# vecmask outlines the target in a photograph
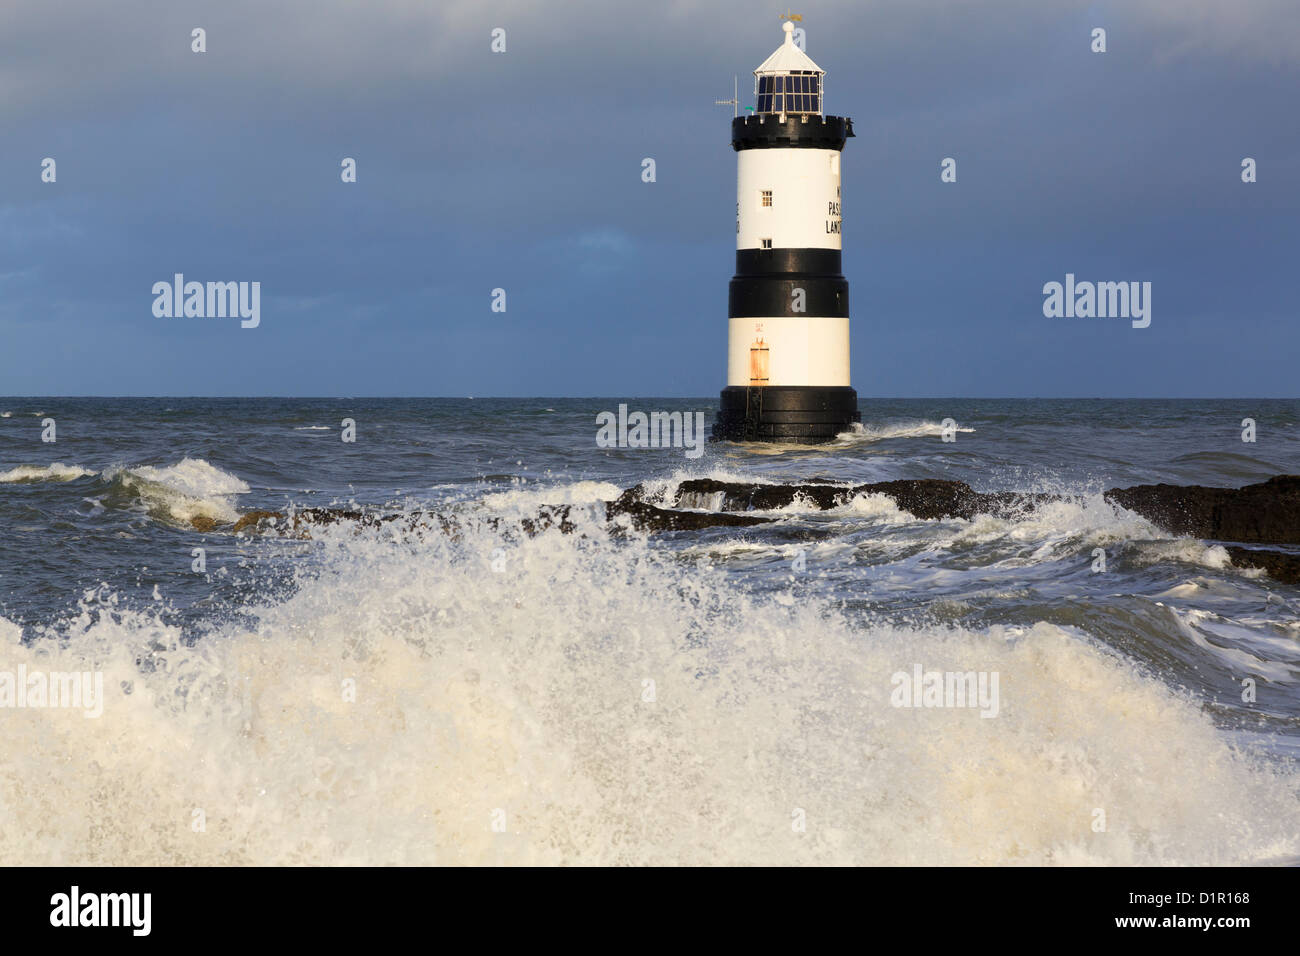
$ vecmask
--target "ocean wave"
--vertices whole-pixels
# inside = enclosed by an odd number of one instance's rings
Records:
[[[916,520],[909,514],[901,509],[893,499],[886,495],[875,493],[861,493],[855,495],[844,505],[832,510],[832,513],[846,513],[855,517],[867,517],[898,524]]]
[[[98,475],[114,489],[129,499],[142,503],[151,515],[166,521],[188,525],[195,517],[205,517],[221,522],[234,522],[239,518],[235,503],[237,496],[250,492],[249,486],[235,475],[225,472],[202,459],[185,458],[171,466],[118,466],[102,472],[58,462],[43,466],[21,465],[0,474],[0,483],[18,483],[67,482]]]
[[[172,522],[189,525],[195,518],[204,517],[220,522],[234,522],[239,518],[235,503],[237,496],[248,493],[251,489],[243,480],[202,460],[188,457],[173,465],[161,467],[149,466],[119,467],[104,472],[102,477],[117,488],[138,499],[153,516]]]
[[[1141,566],[1173,562],[1190,564],[1213,570],[1222,570],[1233,567],[1231,559],[1224,547],[1192,538],[1176,538],[1178,539],[1142,541],[1138,544],[1133,557],[1134,563]],[[1249,571],[1251,575],[1258,576],[1263,572]]]
[[[871,424],[853,423],[851,429],[837,436],[837,441],[844,443],[876,442],[886,440],[902,438],[919,438],[942,437],[945,431],[943,423],[928,421],[908,421],[891,423]],[[976,428],[959,426],[952,430],[958,433],[974,433]]]
[[[1155,539],[1167,536],[1147,520],[1109,502],[1100,494],[1044,502],[1014,517],[979,515],[970,520],[950,519],[963,525],[952,537],[952,542],[969,545],[1005,538],[1017,543],[1046,545],[1068,543],[1073,547],[1095,547],[1141,539]]]
[[[525,485],[521,483],[512,490],[492,493],[482,497],[480,504],[497,513],[534,517],[539,508],[558,505],[580,505],[595,504],[617,498],[623,492],[620,487],[609,482],[583,480],[575,482],[554,485],[540,484]]]
[[[37,483],[50,481],[57,482],[67,482],[94,475],[95,471],[84,469],[75,465],[68,465],[56,462],[47,466],[21,465],[0,474],[0,483]]]
[[[1168,610],[1173,617],[1178,631],[1204,654],[1217,660],[1226,672],[1236,675],[1261,676],[1273,685],[1300,684],[1300,670],[1294,662],[1294,639],[1291,635],[1268,637],[1272,627],[1249,626],[1209,610],[1194,608],[1181,608],[1169,606]],[[1285,662],[1289,656],[1292,663]]]
[[[795,494],[790,503],[780,507],[761,509],[752,509],[745,513],[766,516],[793,516],[821,514],[833,517],[873,518],[901,524],[918,520],[900,508],[894,500],[886,495],[875,493],[861,493],[850,496],[850,486],[845,486],[844,503],[835,507],[824,509],[808,495]],[[682,494],[679,499],[679,506],[711,511],[721,511],[725,501],[725,492],[717,492],[709,494]]]
[[[847,430],[838,434],[832,442],[807,445],[795,442],[750,442],[732,448],[728,453],[733,457],[778,456],[813,451],[825,453],[893,439],[942,437],[945,432],[942,422],[920,421],[872,424],[851,423]],[[959,426],[952,430],[961,433],[975,433],[975,428]]]
[[[1007,629],[855,624],[821,599],[749,592],[719,568],[684,566],[640,536],[608,537],[594,519],[581,534],[509,538],[468,523],[456,537],[402,535],[390,528],[321,528],[292,598],[244,608],[247,616],[194,640],[155,611],[126,610],[107,594],[91,595],[65,623],[40,628],[31,644],[5,643],[7,666],[102,670],[108,698],[99,720],[71,711],[29,709],[5,715],[10,761],[0,775],[0,863],[228,864],[519,863],[638,864],[1224,864],[1300,854],[1297,779],[1234,747],[1193,698],[1170,689],[1076,630],[1044,623]],[[919,663],[927,670],[997,672],[1001,707],[991,720],[973,710],[891,707],[892,676]]]

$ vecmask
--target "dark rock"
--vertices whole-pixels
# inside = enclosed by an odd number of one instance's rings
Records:
[[[876,493],[888,496],[902,509],[919,519],[956,518],[970,519],[979,514],[1003,516],[1030,510],[1045,501],[1055,500],[1060,496],[1033,494],[999,493],[988,494],[976,492],[963,482],[937,479],[899,480],[858,485],[802,484],[765,484],[726,482],[709,479],[692,479],[679,483],[674,504],[692,496],[723,495],[721,509],[734,511],[778,509],[789,505],[797,498],[810,502],[824,510],[844,505],[858,495]],[[625,492],[621,500],[636,496],[642,485]]]
[[[259,510],[253,510],[242,515],[231,530],[235,534],[246,530],[261,531],[263,522],[275,520],[281,524],[285,515],[276,512]]]
[[[1106,491],[1105,498],[1150,520],[1170,534],[1244,543],[1300,543],[1300,476],[1280,476],[1238,489],[1158,484]],[[788,506],[798,497],[824,509],[841,506],[859,494],[886,494],[901,508],[919,519],[954,518],[970,519],[981,513],[1003,517],[1027,512],[1063,496],[1045,494],[981,493],[958,481],[932,479],[890,481],[850,486],[826,484],[755,484],[692,478],[679,484],[673,504],[699,497],[722,495],[722,511],[770,510]],[[619,501],[637,500],[645,494],[641,485],[626,491]]]
[[[629,500],[626,492],[618,500],[606,503],[606,520],[613,521],[627,515],[634,529],[644,531],[664,531],[697,530],[713,527],[745,527],[768,523],[772,519],[722,512],[699,512],[660,508],[641,501]]]
[[[1106,498],[1148,519],[1169,533],[1215,540],[1248,543],[1300,543],[1300,475],[1285,475],[1236,489],[1156,484],[1106,491]]]
[[[535,536],[553,527],[558,527],[561,532],[567,534],[572,533],[578,529],[570,519],[570,506],[542,506],[536,519],[523,519],[520,524],[527,535]],[[494,526],[498,523],[494,520],[490,523]]]
[[[341,509],[323,508],[308,508],[294,512],[292,525],[296,529],[304,525],[324,525],[331,524],[341,521],[347,521],[369,526],[384,522],[386,520],[394,520],[400,516],[394,515],[386,519],[364,512]]]
[[[211,531],[216,527],[217,523],[214,519],[208,516],[199,515],[191,518],[191,525],[197,530],[205,533]]]
[[[1063,496],[1045,494],[979,493],[963,482],[937,479],[901,480],[854,485],[819,482],[804,484],[762,484],[693,479],[681,482],[669,501],[654,496],[640,483],[606,504],[606,520],[613,522],[625,517],[639,531],[687,531],[718,527],[751,527],[776,520],[742,512],[780,509],[801,498],[824,510],[840,506],[863,494],[884,494],[917,519],[973,518],[981,514],[1006,517],[1022,514]],[[1277,476],[1267,481],[1237,489],[1158,484],[1106,491],[1105,498],[1152,521],[1169,533],[1217,541],[1274,544],[1300,544],[1300,476]],[[401,519],[413,531],[432,527],[454,537],[459,533],[460,521],[433,512],[383,516],[351,510],[313,508],[296,512],[289,521],[285,514],[255,510],[242,516],[232,530],[265,530],[274,523],[276,531],[306,533],[308,527],[344,521],[373,526]],[[1300,584],[1300,556],[1276,551],[1255,551],[1231,545],[1228,550],[1237,566],[1261,568],[1278,580]],[[578,531],[569,506],[548,506],[519,524],[530,537],[555,528],[566,534]],[[680,505],[721,494],[720,509],[707,511],[680,510]],[[201,518],[191,522],[203,532],[216,524]],[[484,518],[490,528],[502,527],[500,519]]]
[[[919,519],[957,518],[970,519],[979,514],[993,513],[1001,508],[1001,503],[990,496],[975,492],[965,483],[951,480],[923,479],[919,480],[899,480],[861,485],[854,488],[854,494],[883,494],[893,499],[899,508]]]
[[[1300,555],[1271,550],[1254,550],[1238,546],[1227,546],[1226,549],[1235,567],[1244,568],[1254,568],[1262,570],[1271,577],[1281,582],[1300,586]]]
[[[678,505],[692,497],[709,497],[719,494],[723,495],[720,511],[772,510],[788,506],[798,497],[806,499],[822,509],[833,508],[850,500],[853,494],[851,486],[827,484],[769,484],[726,482],[711,479],[691,479],[679,483],[674,501],[668,504]],[[638,489],[629,489],[625,496]]]

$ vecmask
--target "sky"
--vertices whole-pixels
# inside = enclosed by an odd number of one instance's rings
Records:
[[[734,271],[735,154],[730,145],[732,76],[739,77],[741,106],[752,105],[752,70],[782,42],[780,6],[756,2],[441,2],[425,0],[227,0],[200,2],[6,0],[0,7],[0,395],[571,396],[710,396],[725,384],[728,281]],[[850,284],[853,383],[862,397],[1297,397],[1300,224],[1300,6],[1293,0],[1041,0],[817,2],[799,5],[807,52],[826,72],[826,112],[852,117],[856,134],[843,152],[844,272]],[[260,325],[244,329],[237,318],[155,317],[153,285],[178,273],[193,281],[260,281]],[[1151,323],[1044,316],[1044,284],[1081,280],[1151,282]],[[956,182],[941,182],[941,161],[956,159]],[[1242,183],[1243,158],[1256,160],[1257,182]],[[356,160],[357,182],[341,181],[344,157]],[[1106,29],[1106,53],[1092,52],[1094,28]],[[194,28],[205,30],[206,52],[192,52]],[[44,158],[55,159],[56,181],[42,182]],[[655,159],[655,182],[642,181],[643,159]],[[493,289],[505,289],[505,312],[492,311]],[[505,30],[505,52],[492,51],[494,29]]]

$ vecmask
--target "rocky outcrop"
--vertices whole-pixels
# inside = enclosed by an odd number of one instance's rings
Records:
[[[983,514],[1006,517],[1024,514],[1062,495],[976,492],[964,482],[934,479],[902,480],[854,485],[815,481],[804,484],[765,484],[693,479],[681,482],[667,501],[638,484],[605,505],[607,522],[644,532],[693,531],[716,527],[750,527],[769,523],[777,519],[747,512],[781,509],[798,500],[826,509],[838,507],[863,494],[881,494],[918,519],[971,518]],[[1169,533],[1232,543],[1227,549],[1237,567],[1260,568],[1278,580],[1300,584],[1300,556],[1283,551],[1247,549],[1239,544],[1300,544],[1300,476],[1277,476],[1267,481],[1235,489],[1160,484],[1108,490],[1105,498],[1147,519]],[[409,529],[434,529],[455,537],[459,532],[459,520],[433,512],[381,515],[345,509],[311,508],[287,514],[268,511],[249,511],[230,529],[236,533],[272,531],[307,536],[311,527],[344,521],[370,527],[400,520]],[[564,534],[578,531],[569,505],[542,507],[535,517],[524,518],[515,526],[531,536],[556,527]],[[193,523],[199,531],[214,530],[212,519],[196,518]],[[503,526],[500,518],[481,518],[492,529]],[[690,507],[706,498],[712,507],[691,511]]]
[[[641,484],[623,492],[618,499],[606,504],[606,519],[612,522],[626,516],[634,529],[642,531],[664,531],[697,530],[712,527],[742,527],[768,523],[771,519],[752,515],[734,514],[724,511],[686,511],[658,507],[645,501],[645,489]]]
[[[441,525],[443,530],[450,530],[452,523],[440,515],[432,512],[421,512],[405,514],[380,515],[354,510],[326,508],[307,508],[290,513],[256,510],[245,513],[229,530],[234,533],[275,531],[281,533],[299,532],[305,534],[310,527],[346,522],[363,526],[374,526],[399,521],[410,527],[432,523]]]
[[[1264,544],[1300,543],[1300,476],[1284,475],[1238,489],[1160,484],[1111,489],[1103,497],[1143,517],[1173,535],[1185,535],[1212,540]],[[696,479],[680,483],[673,504],[721,494],[721,509],[731,511],[780,509],[799,499],[823,509],[837,507],[862,494],[883,494],[918,519],[953,518],[969,519],[980,514],[1009,516],[1030,511],[1049,501],[1060,500],[1062,496],[1045,494],[980,493],[963,482],[937,479],[901,480],[857,485],[811,484],[755,484]]]
[[[1236,489],[1156,484],[1106,491],[1106,498],[1142,516],[1172,534],[1224,541],[1267,544],[1300,543],[1300,475],[1285,475]]]
[[[1233,565],[1239,568],[1249,568],[1262,570],[1272,578],[1282,582],[1300,586],[1300,555],[1273,550],[1251,549],[1238,546],[1227,546],[1226,549],[1231,558]]]
[[[241,533],[247,530],[259,531],[266,530],[270,526],[282,521],[285,516],[280,513],[262,510],[254,510],[242,514],[231,530],[234,533]]]
[[[711,479],[692,479],[680,483],[673,504],[696,498],[722,495],[722,509],[734,511],[779,509],[790,505],[797,499],[814,504],[821,509],[838,507],[863,494],[881,494],[892,498],[899,508],[920,519],[951,518],[972,518],[980,513],[1001,516],[1025,512],[1043,501],[1060,497],[1050,495],[1007,493],[979,493],[963,482],[937,479],[900,480],[856,485],[819,484],[756,484],[718,481]]]

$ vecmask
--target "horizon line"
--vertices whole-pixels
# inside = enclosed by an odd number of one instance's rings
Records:
[[[0,395],[0,401],[9,399],[20,400],[42,399],[51,400],[113,399],[256,400],[266,399],[289,400],[367,401],[372,400],[452,400],[459,401],[504,400],[609,400],[621,402],[661,399],[686,401],[700,400],[718,402],[717,395],[658,395],[652,394],[624,396],[594,394],[584,395],[348,395],[223,394],[203,395],[163,394],[79,394],[75,395],[31,394]],[[857,401],[1190,401],[1300,401],[1300,396],[1185,396],[1172,395],[1152,396],[1015,395],[993,396],[955,395],[907,396],[860,395]]]

